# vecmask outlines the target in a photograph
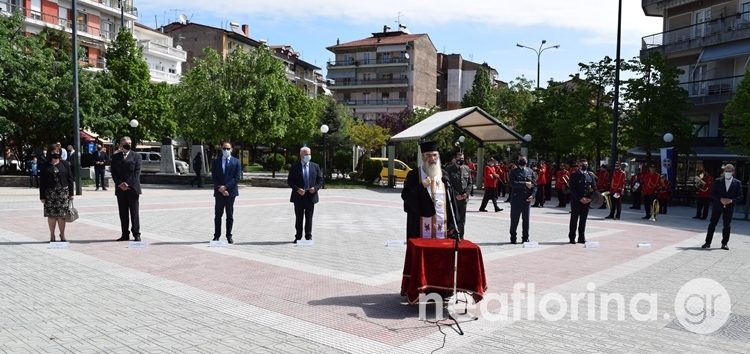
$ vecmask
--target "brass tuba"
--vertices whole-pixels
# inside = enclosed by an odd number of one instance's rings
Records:
[[[607,209],[611,210],[612,209],[610,193],[609,191],[604,191],[606,192],[602,192],[601,194],[605,201],[607,208]]]

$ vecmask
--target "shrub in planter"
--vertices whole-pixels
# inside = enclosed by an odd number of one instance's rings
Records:
[[[363,163],[362,180],[366,182],[371,183],[375,181],[379,177],[383,167],[382,162],[377,160],[373,160],[369,158],[364,159]]]

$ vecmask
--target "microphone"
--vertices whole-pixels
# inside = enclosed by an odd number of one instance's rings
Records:
[[[455,230],[454,229],[456,242],[455,247],[456,251],[458,248],[458,241],[463,235],[460,234],[460,230],[458,228],[458,224],[456,218],[456,211],[457,207],[454,207],[454,202],[456,202],[455,196],[451,191],[452,189],[449,178],[446,176],[442,176],[442,182],[447,186],[446,191],[449,196],[449,204],[451,209]]]

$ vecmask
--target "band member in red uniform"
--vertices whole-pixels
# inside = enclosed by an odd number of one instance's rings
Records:
[[[659,183],[660,178],[658,173],[655,172],[655,167],[652,165],[648,165],[648,172],[644,173],[641,180],[643,185],[641,186],[643,198],[646,214],[642,219],[649,219],[651,216],[651,210],[653,202],[657,197],[656,192],[660,182]]]
[[[467,162],[466,164],[470,171],[470,196],[474,196],[474,189],[477,179],[476,181],[477,173],[477,167],[475,163],[474,164],[471,158],[467,158]]]
[[[550,201],[552,196],[552,183],[554,176],[555,166],[546,163],[546,161],[543,161],[544,164],[546,168],[547,179],[547,183],[545,187],[545,195],[546,201]]]
[[[537,192],[535,198],[535,202],[533,207],[543,207],[546,200],[546,195],[545,197],[546,190],[546,186],[549,182],[548,176],[547,165],[542,161],[538,166],[538,170],[534,172],[536,172],[538,176],[537,185]]]
[[[711,196],[713,181],[713,177],[707,172],[700,170],[698,176],[697,187],[696,191],[697,197],[697,206],[696,215],[692,218],[705,220],[708,216],[709,209],[711,202]]]
[[[497,162],[497,159],[494,168],[495,174],[497,175],[495,199],[501,198],[500,197],[502,185],[500,182],[503,172],[501,165],[502,162]]]
[[[637,168],[630,180],[630,187],[633,203],[630,209],[635,209],[640,210],[641,203],[642,199],[642,177],[643,173],[641,172],[641,168]]]
[[[502,160],[497,166],[497,171],[499,178],[497,182],[498,192],[498,198],[505,197],[507,188],[507,167]]]
[[[558,169],[555,175],[555,188],[557,195],[558,199],[558,203],[557,207],[565,207],[568,201],[569,189],[568,181],[569,183],[570,173],[567,164],[563,164],[561,168]]]
[[[622,203],[622,197],[624,192],[626,176],[625,172],[621,168],[621,163],[615,163],[615,169],[612,175],[611,184],[609,191],[610,192],[609,196],[611,203],[611,207],[610,214],[605,218],[619,220],[621,215]]]
[[[483,199],[479,211],[482,212],[487,212],[486,207],[488,202],[491,200],[495,208],[495,212],[498,212],[504,210],[497,205],[497,198],[496,194],[497,190],[496,186],[499,176],[496,174],[495,169],[496,160],[492,157],[488,162],[487,167],[486,165],[483,173],[484,193]]]
[[[657,192],[657,198],[659,201],[660,210],[659,211],[660,214],[667,214],[667,205],[671,189],[671,184],[668,179],[666,174],[660,176],[660,180],[659,185]]]
[[[608,191],[610,186],[610,178],[609,173],[605,165],[601,165],[596,173],[597,181],[597,190],[601,193]],[[606,204],[602,204],[599,209],[606,209]]]
[[[506,187],[507,193],[507,198],[504,202],[509,203],[511,199],[512,188],[509,183],[509,177],[510,171],[511,171],[517,167],[515,163],[508,163],[510,164],[506,165],[504,171],[507,173],[505,173],[503,182]]]

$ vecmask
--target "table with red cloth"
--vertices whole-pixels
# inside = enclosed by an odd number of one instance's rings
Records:
[[[408,240],[401,289],[401,294],[407,297],[408,302],[412,304],[418,302],[420,293],[428,293],[432,292],[443,293],[452,292],[454,276],[454,239],[428,239],[416,238]],[[476,302],[481,301],[486,290],[487,286],[481,250],[476,244],[463,239],[459,244],[457,291],[471,294]]]

